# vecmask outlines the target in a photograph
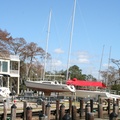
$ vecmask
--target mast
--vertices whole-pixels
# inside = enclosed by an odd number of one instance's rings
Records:
[[[76,0],[74,0],[74,6],[72,18],[72,23],[70,37],[70,41],[68,54],[68,58],[67,71],[66,80],[70,79],[68,78],[69,76],[68,77],[69,71],[69,66],[70,60],[71,50],[72,42],[73,34],[74,22],[75,14],[76,4]]]
[[[50,9],[50,12],[48,24],[48,33],[47,31],[48,35],[47,33],[46,46],[45,57],[44,62],[44,66],[43,77],[43,81],[45,77],[46,65],[47,55],[48,47],[48,43],[50,31],[51,18],[52,12]]]
[[[100,75],[102,63],[104,50],[104,44],[103,47],[101,59],[99,71],[98,78],[99,81],[100,79]]]
[[[108,61],[108,65],[107,76],[107,80],[105,82],[107,87],[108,83],[109,77],[108,79],[109,75],[108,72],[109,74],[109,69],[111,56],[111,45],[110,47],[109,56]]]

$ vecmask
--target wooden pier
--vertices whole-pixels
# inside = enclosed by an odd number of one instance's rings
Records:
[[[67,102],[60,103],[58,99],[56,102],[56,104],[47,104],[44,102],[43,101],[42,105],[38,105],[35,103],[29,103],[26,101],[13,103],[8,107],[6,102],[4,102],[3,108],[0,109],[0,120],[39,120],[120,120],[120,114],[119,107],[120,109],[119,103],[119,99],[116,100],[116,101],[113,99],[100,99],[99,102],[94,102],[92,99],[85,103],[84,99],[80,99],[80,101],[78,102],[74,101],[71,99]]]

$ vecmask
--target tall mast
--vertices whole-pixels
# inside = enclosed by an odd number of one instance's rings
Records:
[[[102,63],[104,51],[104,44],[103,47],[101,58],[100,66],[98,76],[98,80],[100,80],[100,75]]]
[[[74,0],[74,6],[72,18],[72,23],[70,37],[70,42],[69,46],[68,57],[67,70],[66,80],[70,79],[68,78],[69,70],[70,59],[71,51],[72,42],[73,34],[74,22],[75,14],[76,4],[76,0]]]
[[[108,83],[109,77],[108,79],[109,75],[108,72],[109,74],[109,69],[111,56],[111,45],[110,47],[109,55],[108,62],[108,67],[107,74],[107,78],[105,82],[107,87]]]
[[[46,46],[45,57],[44,62],[44,66],[43,77],[43,81],[45,77],[46,65],[47,55],[48,47],[48,43],[50,31],[50,27],[51,19],[52,11],[50,9],[50,12],[48,24],[48,33],[47,31],[48,35],[47,33]]]

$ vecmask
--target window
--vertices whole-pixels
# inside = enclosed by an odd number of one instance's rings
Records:
[[[2,65],[2,72],[8,72],[8,62],[4,62],[3,60]]]

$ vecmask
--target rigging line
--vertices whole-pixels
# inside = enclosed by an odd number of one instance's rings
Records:
[[[100,80],[100,75],[102,63],[103,58],[104,48],[105,45],[103,45],[103,48],[101,58],[99,71],[98,76],[98,80]]]
[[[50,28],[51,19],[52,11],[50,10],[49,20],[48,27],[48,32],[46,42],[46,48],[45,55],[44,66],[43,77],[43,81],[45,77],[46,65],[47,54],[48,48],[48,42],[49,38]]]
[[[70,36],[70,40],[69,49],[68,58],[67,71],[66,80],[68,80],[69,69],[69,65],[71,52],[72,40],[73,34],[74,22],[75,14],[76,4],[76,0],[74,0],[74,6],[72,19],[72,23]]]
[[[80,14],[81,19],[83,23],[83,26],[85,30],[87,38],[91,45],[92,46],[88,33],[88,31],[84,17],[82,13],[81,6],[80,8],[79,2],[79,0],[77,3],[79,12]],[[78,15],[79,15],[79,14],[78,13]]]
[[[41,33],[40,31],[40,35],[43,35],[44,32],[47,24],[47,18],[46,20],[43,27]],[[42,42],[45,40],[40,40]]]

